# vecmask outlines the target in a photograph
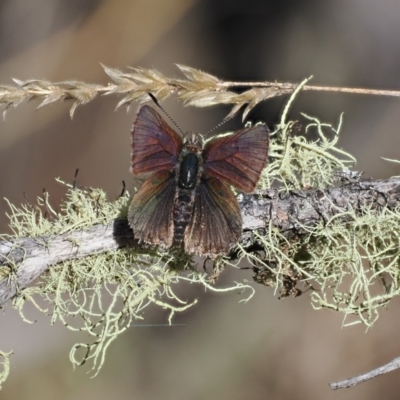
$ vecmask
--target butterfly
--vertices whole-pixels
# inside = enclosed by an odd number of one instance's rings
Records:
[[[248,193],[253,191],[266,164],[268,156],[269,134],[266,125],[259,125],[239,130],[231,134],[215,136],[207,140],[197,133],[186,133],[183,137],[170,127],[156,110],[145,104],[139,110],[131,132],[132,144],[131,172],[138,177],[146,178],[133,198],[128,211],[128,220],[136,239],[147,244],[158,245],[164,248],[183,247],[187,253],[214,256],[225,253],[240,240],[242,232],[242,219],[239,205],[230,185],[240,191]]]

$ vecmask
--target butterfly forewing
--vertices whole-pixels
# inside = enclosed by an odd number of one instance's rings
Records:
[[[214,255],[227,252],[229,248],[239,240],[242,232],[242,220],[239,206],[234,195],[227,185],[214,178],[209,178],[201,181],[197,187],[192,218],[186,229],[184,242],[186,252],[191,253]]]
[[[133,173],[137,175],[164,170],[170,170],[177,164],[179,155],[182,150],[182,139],[163,119],[155,110],[150,107],[145,105],[140,108],[132,131],[132,160],[131,169]]]
[[[173,212],[174,199],[176,184],[173,175],[168,171],[161,171],[153,174],[145,180],[141,187],[134,197],[130,206],[128,216],[129,224],[133,230],[135,238],[146,243],[157,244],[167,247],[171,246],[173,242],[174,229]]]
[[[202,155],[204,162],[204,172],[205,176],[212,176],[228,183],[238,189],[245,192],[249,192],[253,191],[259,179],[261,172],[266,165],[268,153],[268,128],[264,125],[258,125],[253,127],[240,130],[231,135],[223,136],[218,136],[206,142]]]

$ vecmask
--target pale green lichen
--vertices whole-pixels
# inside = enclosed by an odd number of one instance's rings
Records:
[[[322,223],[310,230],[309,234],[290,242],[274,228],[270,227],[266,235],[257,236],[264,249],[264,255],[246,254],[253,264],[264,271],[264,275],[259,274],[260,282],[268,286],[272,286],[286,293],[285,279],[294,274],[293,286],[302,282],[310,288],[312,304],[315,309],[327,308],[344,313],[344,325],[363,323],[370,328],[379,316],[379,311],[388,305],[389,301],[400,294],[400,235],[398,229],[400,221],[400,209],[390,210],[386,208],[378,212],[366,208],[362,216],[356,214],[352,209],[342,214],[338,214],[326,223]],[[353,218],[345,224],[340,218],[344,216]]]
[[[112,202],[107,200],[105,192],[100,189],[89,188],[79,189],[58,179],[55,179],[60,183],[69,189],[66,194],[66,198],[61,205],[60,212],[54,211],[49,202],[49,197],[48,193],[44,193],[43,197],[37,197],[37,205],[23,204],[19,207],[15,206],[5,199],[10,209],[10,213],[6,213],[9,219],[9,226],[13,232],[12,236],[4,235],[0,235],[0,238],[37,237],[51,235],[59,235],[70,231],[74,231],[80,229],[88,229],[94,225],[99,224],[107,224],[120,215],[126,214],[127,204],[129,197],[129,192]]]
[[[279,186],[282,190],[313,188],[321,188],[331,186],[335,181],[337,171],[355,164],[355,158],[337,147],[342,120],[340,115],[339,123],[336,128],[330,124],[322,123],[316,118],[304,114],[300,114],[309,122],[304,129],[304,134],[300,135],[295,132],[298,125],[297,121],[286,121],[290,106],[303,86],[308,82],[309,78],[302,82],[290,98],[283,112],[280,122],[275,131],[270,134],[269,163],[263,172],[259,185],[262,188],[269,188],[274,184]],[[307,135],[313,135],[314,139],[307,139]]]
[[[240,246],[239,256],[248,260],[254,265],[256,281],[275,288],[283,297],[300,294],[298,287],[301,282],[310,290],[312,303],[316,309],[327,308],[344,313],[344,324],[364,323],[369,328],[378,318],[380,309],[386,306],[391,299],[400,294],[400,234],[399,229],[400,209],[388,209],[374,210],[365,208],[362,215],[357,214],[352,209],[337,214],[330,220],[315,227],[302,226],[309,233],[290,240],[270,224],[268,228],[262,231],[253,233],[263,251],[249,252]],[[304,135],[292,134],[296,122],[285,122],[288,110],[286,106],[280,125],[271,135],[270,152],[270,162],[263,174],[261,188],[277,187],[282,192],[298,189],[318,188],[322,190],[335,184],[338,180],[338,172],[344,171],[355,163],[355,158],[337,147],[342,120],[341,116],[337,129],[329,124],[321,123],[318,119],[302,114],[307,123]],[[314,139],[308,140],[306,136],[314,131]],[[344,215],[348,222],[343,222]]]
[[[12,355],[12,351],[8,353],[0,350],[0,391],[1,389],[3,384],[7,378],[9,374],[10,370],[10,356]]]
[[[379,310],[387,305],[392,298],[400,294],[400,237],[398,228],[400,221],[400,209],[390,210],[385,208],[378,213],[368,209],[364,210],[364,216],[357,215],[351,210],[346,213],[352,217],[351,222],[345,224],[336,222],[340,215],[332,219],[324,226],[318,225],[309,236],[308,250],[311,257],[307,262],[307,268],[313,270],[316,282],[320,284],[320,290],[312,292],[312,299],[314,307],[319,308],[324,307],[333,309],[344,313],[346,317],[345,324],[363,323],[370,327],[375,322],[379,315]],[[355,317],[349,319],[351,315]]]

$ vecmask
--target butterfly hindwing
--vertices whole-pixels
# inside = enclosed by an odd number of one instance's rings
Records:
[[[174,198],[176,186],[174,176],[168,171],[159,171],[147,178],[133,198],[129,208],[128,217],[129,224],[133,230],[135,238],[146,243],[161,245],[167,248],[171,246],[173,242],[174,230],[173,214]]]
[[[211,177],[207,179],[202,179],[196,189],[195,199],[193,212],[191,220],[186,228],[184,242],[186,252],[191,253],[214,255],[227,252],[230,247],[238,241],[241,236],[242,230],[242,220],[239,206],[234,195],[228,186],[217,179]]]
[[[163,170],[171,170],[177,163],[179,155],[182,150],[182,139],[163,119],[154,109],[146,105],[140,108],[135,121],[132,132],[132,154],[131,171],[136,175]]]
[[[246,128],[238,131],[230,135],[218,136],[206,142],[202,155],[204,162],[203,168],[205,176],[212,176],[233,186],[239,190],[248,193],[253,191],[259,179],[261,172],[266,165],[268,153],[268,128],[264,125],[257,125],[250,128]]]

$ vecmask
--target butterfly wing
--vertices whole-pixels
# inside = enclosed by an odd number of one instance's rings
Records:
[[[176,165],[180,153],[182,149],[182,139],[163,119],[154,109],[144,104],[140,109],[133,127],[132,134],[132,154],[131,171],[137,175],[164,170],[170,170]]]
[[[161,245],[167,248],[172,245],[174,232],[173,213],[174,198],[176,186],[174,175],[167,171],[160,171],[153,174],[146,179],[139,190],[133,198],[129,208],[128,217],[129,224],[133,230],[135,238],[146,243]]]
[[[215,178],[210,177],[201,181],[196,189],[194,206],[192,218],[187,227],[185,233],[184,243],[186,252],[191,253],[215,255],[222,253],[226,253],[230,247],[238,241],[242,233],[242,220],[239,206],[234,195],[228,186],[224,183]]]
[[[267,163],[269,138],[267,126],[263,125],[258,125],[253,127],[240,130],[230,135],[218,136],[206,142],[202,155],[204,162],[203,168],[205,176],[211,176],[228,183],[238,189],[247,193],[253,191],[259,179],[261,172]]]

